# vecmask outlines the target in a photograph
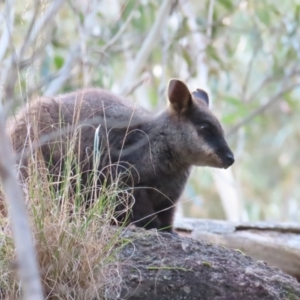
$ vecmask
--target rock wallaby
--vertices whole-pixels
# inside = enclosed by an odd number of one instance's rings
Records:
[[[127,187],[131,186],[133,203],[125,221],[147,229],[156,228],[162,230],[171,231],[175,206],[186,184],[192,166],[207,166],[226,169],[234,163],[234,157],[224,138],[224,134],[219,122],[209,109],[209,98],[205,91],[198,89],[192,93],[182,81],[173,78],[168,85],[168,107],[161,113],[155,116],[144,109],[127,100],[101,89],[86,89],[55,97],[42,98],[34,101],[23,107],[11,121],[8,130],[14,150],[20,156],[21,173],[23,181],[29,176],[27,171],[28,159],[28,149],[32,149],[36,145],[51,175],[60,176],[63,172],[65,164],[64,158],[69,149],[66,141],[76,132],[74,152],[80,169],[82,189],[86,186],[89,176],[95,168],[95,151],[99,154],[97,185],[100,194],[102,185],[117,179]],[[124,214],[118,214],[118,222],[124,220]],[[119,205],[118,211],[125,209]],[[92,199],[85,199],[87,204]]]

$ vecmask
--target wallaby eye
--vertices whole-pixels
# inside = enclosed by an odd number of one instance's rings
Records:
[[[211,128],[210,124],[206,123],[202,124],[200,124],[199,127],[200,130],[210,130]]]
[[[207,134],[212,134],[213,132],[213,128],[211,124],[207,123],[202,123],[198,125],[198,129],[197,130],[200,135]]]

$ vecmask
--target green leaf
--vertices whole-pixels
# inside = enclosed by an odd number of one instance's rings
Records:
[[[83,13],[81,11],[79,14],[80,23],[83,24],[84,24],[84,19],[85,17]]]
[[[252,110],[248,107],[250,106],[245,106],[245,105],[240,99],[230,96],[225,96],[221,98],[224,100],[222,101],[226,103],[227,110],[226,108],[227,113],[222,117],[222,123],[229,125],[236,123],[249,114],[249,110]]]
[[[64,62],[64,58],[62,56],[58,55],[57,54],[54,58],[54,62],[56,69],[59,69],[57,70],[61,69],[62,65],[63,67]]]
[[[298,53],[294,50],[296,49],[290,48],[289,48],[286,55],[287,60],[292,61],[296,61],[298,57]]]
[[[219,0],[219,3],[224,7],[229,10],[232,9],[233,5],[232,1],[233,2],[234,1],[228,0]]]
[[[208,45],[207,48],[207,55],[213,59],[221,64],[222,64],[222,60],[221,60],[219,55],[217,51],[212,45]]]
[[[238,118],[236,113],[232,113],[234,114],[226,114],[226,115],[222,117],[222,123],[228,125],[229,125],[233,124],[239,120],[239,118]]]
[[[192,68],[192,67],[194,63],[194,62],[189,53],[186,49],[183,49],[182,51],[182,55],[187,64],[189,69]]]
[[[234,104],[232,105],[240,106],[241,104],[241,100],[237,98],[230,96],[226,96],[223,98],[223,102],[224,101],[227,103]]]
[[[270,19],[270,14],[268,9],[264,8],[265,9],[261,9],[257,10],[256,15],[257,13],[257,15],[260,20],[264,25],[269,26],[271,22]]]
[[[298,4],[296,4],[295,11],[294,16],[295,14],[295,20],[298,21],[299,21],[300,17],[300,5]]]

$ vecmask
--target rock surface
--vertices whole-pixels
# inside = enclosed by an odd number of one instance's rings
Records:
[[[179,221],[175,222],[175,228],[180,234],[191,237],[197,240],[210,242],[217,245],[233,249],[239,249],[244,253],[250,256],[256,260],[261,260],[265,261],[270,265],[275,266],[296,278],[300,281],[300,223],[261,222],[241,223],[236,223],[225,221],[184,218]]]
[[[177,300],[181,299],[198,300],[269,300],[286,299],[300,300],[300,284],[292,277],[273,267],[268,266],[265,262],[256,261],[240,252],[211,244],[207,242],[194,240],[190,238],[183,238],[173,234],[159,232],[139,230],[133,231],[128,231],[124,234],[131,242],[125,246],[119,254],[121,263],[122,276],[123,280],[121,298],[135,300]]]

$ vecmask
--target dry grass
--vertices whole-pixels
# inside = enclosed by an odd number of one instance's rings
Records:
[[[122,278],[116,254],[128,241],[122,238],[122,227],[110,226],[114,217],[114,210],[120,200],[118,182],[106,187],[100,187],[100,195],[94,197],[94,204],[87,208],[82,205],[83,194],[91,189],[97,189],[95,177],[99,174],[95,171],[90,186],[82,190],[80,186],[80,172],[75,172],[71,167],[74,158],[71,150],[64,170],[59,179],[63,188],[55,189],[55,182],[49,179],[46,169],[36,155],[31,161],[28,168],[30,176],[24,187],[25,197],[34,234],[42,282],[47,299],[119,299]],[[0,241],[1,245],[0,250],[0,288],[10,299],[18,298],[21,286],[16,276],[16,266],[14,262],[14,245],[7,218],[1,218],[2,229]],[[77,182],[74,194],[70,195],[70,187],[73,182]],[[127,193],[123,189],[122,194]]]

